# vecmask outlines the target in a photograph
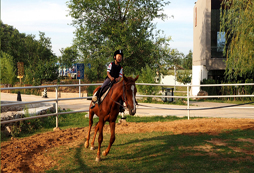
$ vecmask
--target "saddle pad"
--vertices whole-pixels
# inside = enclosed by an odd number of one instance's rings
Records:
[[[105,93],[101,96],[100,101],[102,102],[108,93],[111,87],[110,87],[105,91],[107,92],[103,92]],[[93,96],[95,96],[97,92],[98,91],[96,91]]]

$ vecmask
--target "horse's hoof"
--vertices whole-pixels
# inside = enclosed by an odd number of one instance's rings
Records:
[[[95,148],[94,147],[90,147],[90,150],[94,150]]]
[[[87,142],[85,142],[85,148],[88,148],[89,147],[89,143]]]
[[[103,156],[107,156],[106,151],[103,151],[102,154]]]
[[[101,160],[101,158],[96,157],[96,160],[94,161],[100,162]]]

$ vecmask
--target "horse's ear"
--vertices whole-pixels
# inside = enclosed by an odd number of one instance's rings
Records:
[[[125,75],[123,75],[123,78],[126,83],[128,80],[127,76],[126,78]]]
[[[138,74],[134,80],[136,81],[138,79],[139,75]]]

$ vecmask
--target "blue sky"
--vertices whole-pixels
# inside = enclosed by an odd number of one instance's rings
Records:
[[[38,39],[39,31],[44,32],[46,36],[51,38],[53,52],[58,56],[61,56],[59,49],[67,47],[72,45],[74,34],[75,28],[70,25],[72,20],[69,16],[67,18],[68,10],[66,4],[66,0],[1,0],[1,20],[6,24],[10,25],[19,30],[19,32],[23,33],[36,35],[36,39]],[[164,12],[169,16],[174,15],[174,18],[170,18],[164,21],[157,19],[153,21],[156,25],[156,30],[164,30],[164,36],[168,37],[171,36],[172,38],[170,45],[171,48],[175,48],[186,55],[190,51],[188,50],[193,50],[193,11],[194,3],[198,0],[170,0],[170,4],[164,8]]]

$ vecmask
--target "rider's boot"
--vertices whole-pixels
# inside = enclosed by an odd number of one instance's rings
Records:
[[[119,101],[120,105],[120,109],[119,112],[124,112],[125,110],[123,106],[123,100],[121,98]]]

